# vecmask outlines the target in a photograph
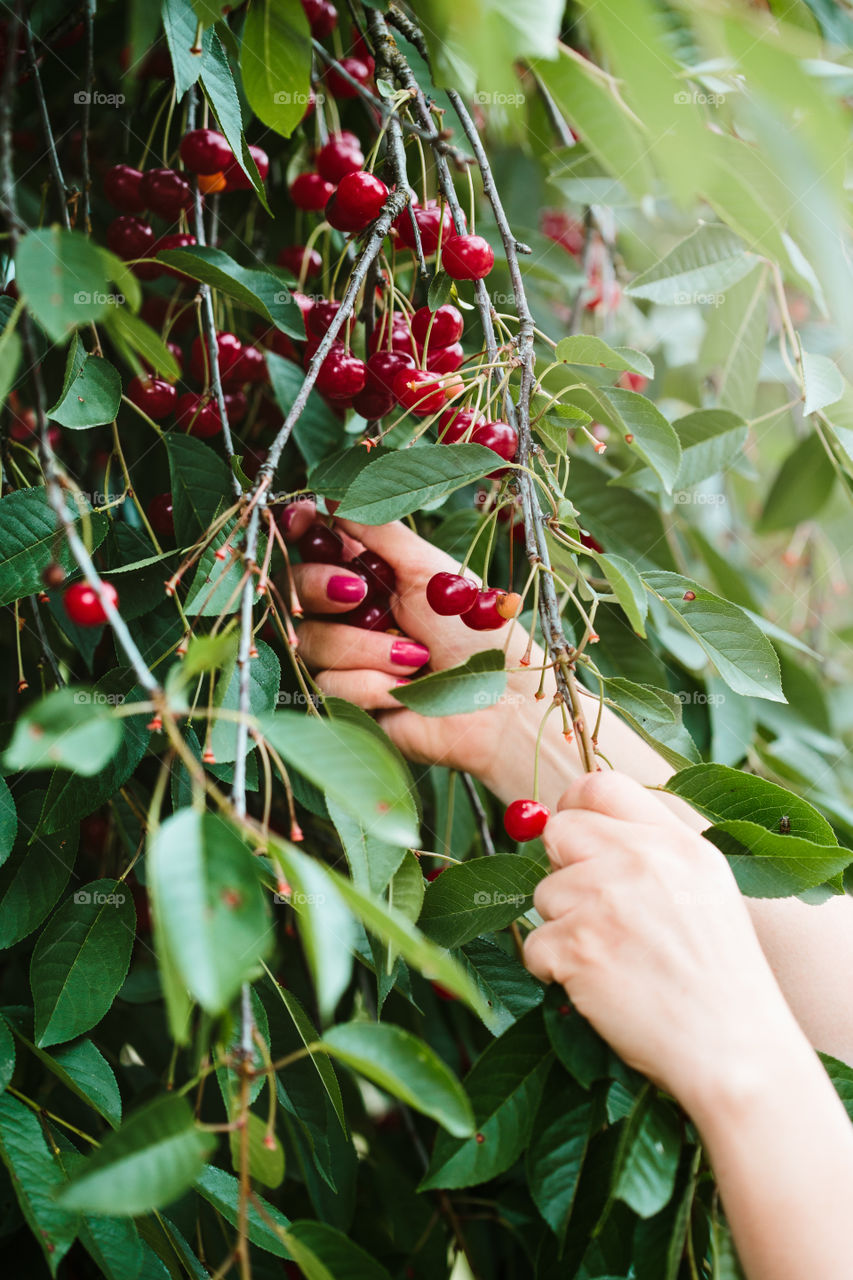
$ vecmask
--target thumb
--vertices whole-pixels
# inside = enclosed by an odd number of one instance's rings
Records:
[[[633,822],[683,826],[683,822],[669,808],[663,798],[658,797],[632,778],[617,772],[600,772],[582,775],[574,780],[560,798],[557,811],[582,809]]]

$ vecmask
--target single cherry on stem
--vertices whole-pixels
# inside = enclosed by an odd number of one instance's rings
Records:
[[[495,588],[486,588],[478,591],[476,598],[468,610],[461,615],[463,623],[472,630],[481,631],[497,630],[505,625],[507,620],[499,611],[498,606],[507,593]]]
[[[201,438],[208,438],[217,434],[222,430],[222,420],[217,403],[195,392],[186,392],[179,397],[175,411],[176,420],[179,428],[192,435]]]
[[[158,421],[164,418],[173,411],[178,399],[178,394],[175,386],[160,378],[149,376],[137,376],[132,379],[127,388],[128,398],[152,419]]]
[[[158,536],[168,538],[174,537],[175,531],[173,505],[173,500],[170,492],[163,492],[153,497],[147,507],[147,513],[148,519],[154,531]]]
[[[396,575],[394,569],[384,558],[374,551],[366,549],[348,564],[351,569],[365,578],[368,586],[368,599],[374,600],[378,595],[389,596],[396,589]]]
[[[460,341],[464,328],[464,320],[460,311],[452,304],[445,304],[432,311],[427,307],[423,307],[414,312],[411,323],[411,329],[419,345],[425,346],[429,334],[429,349],[448,347]]]
[[[307,563],[324,563],[334,565],[341,565],[346,561],[344,546],[338,532],[319,522],[314,522],[298,540],[297,545],[303,561]]]
[[[139,214],[147,208],[140,189],[143,173],[128,165],[121,164],[111,167],[104,175],[103,184],[106,197],[114,207],[127,214]]]
[[[406,352],[379,350],[370,355],[366,361],[367,377],[367,389],[375,392],[380,391],[390,395],[393,403],[397,399],[394,390],[394,381],[400,370],[416,368],[414,356]]]
[[[440,411],[446,402],[446,392],[434,374],[418,369],[403,369],[394,377],[393,390],[399,402],[406,410],[419,417],[424,417]]]
[[[395,620],[389,606],[387,599],[379,600],[372,600],[368,599],[354,609],[338,616],[336,620],[351,626],[373,631],[379,630],[384,631],[395,625]]]
[[[227,190],[251,190],[253,185],[249,177],[234,156],[223,172]],[[269,156],[263,148],[255,145],[249,145],[248,149],[258,171],[259,177],[263,183],[268,176],[270,164]]]
[[[366,382],[366,367],[363,361],[344,348],[342,344],[334,344],[332,349],[323,361],[317,373],[316,386],[320,392],[332,399],[350,399],[363,390]]]
[[[332,135],[317,154],[316,161],[318,171],[325,180],[336,184],[349,174],[361,169],[364,163],[364,158],[359,141],[355,135],[348,132],[337,135]]]
[[[456,616],[467,612],[473,605],[479,593],[479,588],[475,582],[460,575],[447,572],[439,572],[431,577],[426,588],[427,602],[435,613],[441,616]]]
[[[480,423],[484,420],[479,418],[475,409],[471,408],[456,409],[450,408],[441,415],[438,423],[439,443],[450,444],[459,442],[472,427],[476,423]]]
[[[107,622],[107,616],[98,593],[86,582],[76,582],[67,588],[63,595],[63,603],[69,618],[76,626],[91,627],[102,625]],[[118,608],[118,593],[111,583],[103,581],[103,590],[113,607]]]
[[[290,185],[289,192],[292,202],[299,208],[306,211],[319,212],[323,210],[334,192],[334,185],[326,180],[318,172],[306,172],[297,176]]]
[[[500,421],[487,421],[476,426],[471,435],[471,442],[479,444],[490,449],[508,462],[514,461],[518,448],[518,433],[510,424]],[[500,468],[488,474],[490,478],[500,478],[505,472],[505,468]]]
[[[347,232],[360,232],[378,217],[389,194],[387,185],[374,175],[365,171],[359,170],[348,174],[341,179],[334,194],[327,203],[325,214],[327,221],[336,229]]]
[[[184,136],[180,143],[179,152],[186,169],[195,174],[209,175],[221,172],[234,160],[234,154],[224,135],[215,130],[207,128],[200,128],[191,131]]]
[[[363,88],[367,88],[373,74],[373,59],[364,59],[352,56],[345,56],[339,60],[339,67],[348,74],[350,78]],[[358,95],[358,88],[342,76],[336,68],[328,68],[325,77],[326,83],[333,97],[338,98],[352,98]]]
[[[146,201],[147,207],[166,219],[173,220],[190,208],[193,202],[193,195],[191,187],[179,173],[167,168],[147,170],[143,175],[140,185],[141,196]]]
[[[297,279],[301,276],[307,279],[320,273],[323,265],[321,254],[316,250],[300,245],[294,245],[283,248],[278,254],[277,263],[291,272]]]
[[[483,237],[476,235],[453,235],[443,244],[441,259],[443,268],[453,280],[473,280],[480,279],[488,275],[494,264],[494,251]]]
[[[510,803],[504,813],[504,825],[508,836],[517,842],[525,842],[535,839],[541,835],[550,817],[550,809],[538,800],[530,799],[519,799]]]

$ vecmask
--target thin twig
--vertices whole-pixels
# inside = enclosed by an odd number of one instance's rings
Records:
[[[486,856],[492,856],[496,853],[489,826],[489,819],[473,780],[469,772],[461,771],[460,777],[476,819],[482,845]]]

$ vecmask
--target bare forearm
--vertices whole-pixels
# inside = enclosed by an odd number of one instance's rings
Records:
[[[749,1280],[835,1280],[850,1273],[849,1209],[853,1199],[853,1127],[820,1063],[801,1034],[794,1028],[777,1037],[772,1032],[756,1054],[726,1071],[721,1069],[719,1080],[695,1096],[683,1099],[701,1134],[712,1165],[742,1265]]]

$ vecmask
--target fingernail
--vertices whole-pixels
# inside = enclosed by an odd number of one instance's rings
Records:
[[[405,665],[415,667],[419,667],[428,661],[430,654],[427,647],[411,640],[405,639],[393,641],[390,651],[391,661],[399,665]]]
[[[330,601],[341,604],[355,604],[360,602],[365,598],[368,588],[364,579],[355,576],[333,575],[328,580],[326,586],[326,594]]]
[[[287,537],[296,509],[294,503],[284,507],[280,513],[278,522],[283,536]]]
[[[395,686],[402,686],[407,685],[411,682],[409,678],[395,678]]]

